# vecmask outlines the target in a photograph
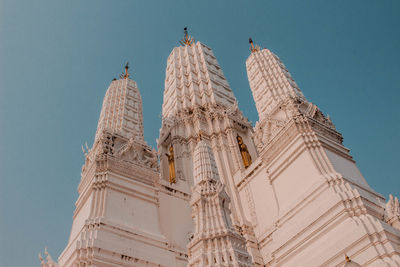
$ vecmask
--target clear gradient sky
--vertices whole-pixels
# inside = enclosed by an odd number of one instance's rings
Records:
[[[248,43],[249,35],[260,46],[269,48],[281,58],[308,99],[319,106],[323,112],[330,115],[337,128],[344,135],[344,141],[370,185],[386,197],[390,193],[400,193],[399,161],[400,157],[400,52],[400,1],[351,1],[347,0],[329,1],[182,1],[90,0],[1,0],[0,8],[0,266],[28,267],[40,265],[36,254],[47,246],[55,260],[67,244],[76,199],[81,167],[84,161],[81,146],[87,141],[91,147],[104,94],[112,79],[122,72],[124,63],[129,60],[133,79],[137,81],[143,100],[145,139],[153,147],[158,136],[167,57],[182,36],[183,27],[187,26],[194,37],[212,48],[245,115],[253,122],[257,121],[257,115],[246,75],[245,61],[249,54]]]

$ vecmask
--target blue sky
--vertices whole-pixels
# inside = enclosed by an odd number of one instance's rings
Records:
[[[247,37],[251,36],[256,43],[273,51],[281,58],[308,99],[319,106],[323,112],[330,115],[337,128],[344,135],[344,141],[370,185],[385,196],[400,192],[400,179],[398,169],[400,154],[400,113],[398,109],[400,97],[400,44],[399,1],[185,1],[87,0],[83,1],[25,0],[1,0],[0,5],[0,224],[0,266],[40,266],[36,254],[46,246],[56,259],[67,243],[82,165],[84,160],[80,145],[85,143],[92,144],[104,94],[111,80],[123,71],[124,62],[130,61],[132,77],[137,81],[143,100],[145,139],[154,147],[158,135],[167,56],[182,36],[183,27],[187,26],[194,37],[212,48],[245,115],[253,122],[257,121],[257,115],[245,72],[245,60],[249,54]]]

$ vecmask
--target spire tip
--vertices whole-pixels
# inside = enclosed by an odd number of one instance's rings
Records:
[[[184,36],[179,42],[181,45],[186,46],[191,46],[194,42],[193,36],[192,38],[188,33],[187,27],[184,27]]]
[[[254,45],[254,43],[251,37],[249,37],[249,42],[251,46],[250,49],[251,53],[252,52],[260,51],[260,47],[258,45]]]
[[[121,79],[125,79],[129,77],[130,75],[128,71],[129,67],[129,62],[126,62],[125,69],[125,73],[121,74],[120,77]]]

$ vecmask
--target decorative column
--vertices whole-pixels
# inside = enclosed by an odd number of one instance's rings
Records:
[[[195,231],[192,239],[188,245],[189,266],[252,266],[251,257],[246,249],[246,242],[244,238],[233,229],[231,220],[229,215],[230,211],[229,206],[230,200],[225,190],[225,186],[219,181],[219,176],[218,171],[212,150],[203,140],[199,140],[194,152],[194,185],[190,204],[192,209],[192,217],[195,223]]]

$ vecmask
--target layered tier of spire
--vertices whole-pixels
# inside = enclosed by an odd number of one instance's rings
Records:
[[[162,113],[164,118],[172,116],[181,110],[209,104],[220,105],[228,107],[234,104],[236,100],[230,87],[211,49],[205,45],[199,42],[195,43],[192,37],[188,36],[185,31],[185,38],[180,42],[184,45],[174,48],[168,58],[165,83],[164,100],[162,108]]]
[[[285,66],[279,58],[279,57],[267,49],[260,49],[260,47],[254,45],[250,38],[251,50],[251,54],[246,61],[246,65],[248,78],[260,120],[264,118],[279,105],[280,102],[290,97],[299,98],[305,100],[303,95],[298,86]]]
[[[120,75],[120,79],[114,79],[108,89],[104,98],[101,112],[96,133],[96,138],[97,140],[104,130],[111,133],[120,135],[126,138],[133,138],[139,141],[144,141],[143,130],[142,105],[141,95],[137,86],[136,82],[129,78],[128,65],[125,66],[125,73]]]
[[[194,156],[194,184],[198,184],[203,181],[211,180],[215,181],[219,180],[218,171],[212,151],[210,147],[206,145],[205,141],[201,141],[197,144]]]

